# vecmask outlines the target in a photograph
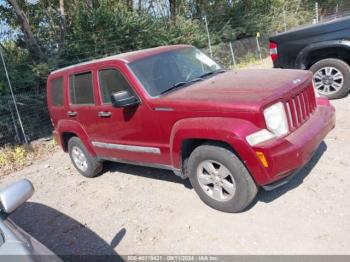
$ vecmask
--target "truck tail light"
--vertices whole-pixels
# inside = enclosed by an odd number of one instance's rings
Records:
[[[278,45],[276,43],[272,42],[269,43],[270,54],[273,61],[277,60],[278,56]]]

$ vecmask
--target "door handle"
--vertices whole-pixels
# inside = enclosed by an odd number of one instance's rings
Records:
[[[98,116],[102,118],[107,118],[112,116],[112,113],[110,112],[100,111],[99,113],[98,111]]]
[[[73,117],[77,115],[77,112],[73,111],[68,111],[67,114],[68,116]]]

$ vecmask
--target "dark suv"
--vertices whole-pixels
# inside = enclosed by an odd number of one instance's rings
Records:
[[[341,98],[346,96],[349,92],[350,84],[350,17],[339,19],[329,22],[310,26],[280,34],[270,38],[270,52],[275,68],[282,68],[312,70],[313,74],[313,79],[314,85],[318,93],[331,99]]]

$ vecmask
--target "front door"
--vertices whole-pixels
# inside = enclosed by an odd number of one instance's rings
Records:
[[[98,133],[92,142],[97,155],[104,158],[113,158],[117,160],[126,160],[141,163],[146,163],[169,164],[169,159],[167,150],[165,145],[159,145],[160,131],[156,126],[156,119],[151,117],[153,111],[142,102],[136,106],[121,108],[114,107],[111,102],[111,94],[117,92],[127,90],[136,96],[136,93],[131,86],[118,67],[105,67],[97,68],[96,74],[99,93],[99,102],[96,108],[98,120]]]

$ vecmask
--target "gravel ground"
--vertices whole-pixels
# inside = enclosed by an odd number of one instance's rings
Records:
[[[205,254],[350,254],[350,201],[349,178],[350,164],[350,138],[349,134],[350,122],[350,97],[332,102],[337,108],[337,127],[328,136],[306,168],[287,185],[271,192],[260,191],[256,201],[248,211],[238,214],[227,214],[212,209],[201,202],[189,184],[176,177],[170,172],[161,170],[107,162],[104,175],[93,179],[86,179],[77,173],[70,162],[68,155],[59,150],[51,155],[18,172],[5,176],[1,176],[1,186],[23,178],[28,178],[33,182],[36,192],[30,201],[12,215],[14,221],[57,254]]]

